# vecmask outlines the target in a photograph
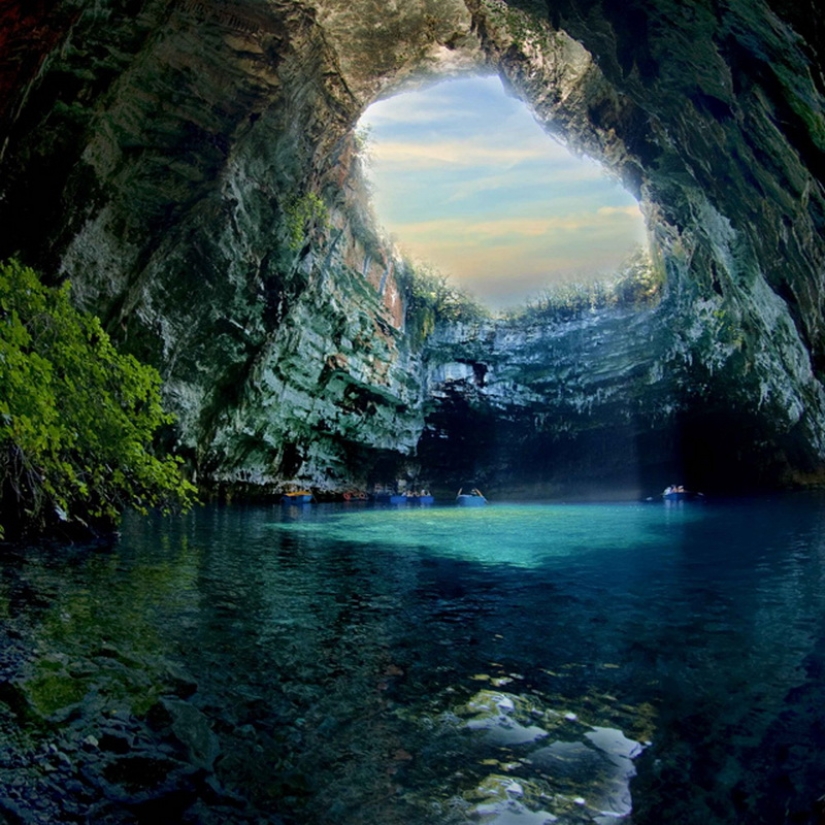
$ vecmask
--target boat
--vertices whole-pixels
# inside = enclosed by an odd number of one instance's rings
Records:
[[[669,486],[662,492],[661,497],[663,501],[673,502],[694,500],[698,498],[702,498],[703,494],[698,492],[687,490],[681,486]]]
[[[311,492],[304,490],[296,491],[284,493],[280,501],[284,504],[293,505],[310,503],[314,501],[314,497]]]
[[[482,506],[488,504],[487,500],[480,491],[474,488],[470,493],[463,493],[461,488],[459,491],[456,498],[456,503],[460,506]]]
[[[704,494],[700,492],[690,491],[675,491],[677,492],[663,493],[661,497],[665,501],[675,502],[686,501],[692,501],[699,500],[704,498]]]
[[[422,505],[434,503],[434,497],[426,489],[425,491],[415,492],[406,492],[405,495],[407,503],[412,504],[417,504]]]
[[[386,491],[381,491],[374,493],[373,498],[376,503],[387,504],[404,504],[408,502],[408,498],[405,494]]]

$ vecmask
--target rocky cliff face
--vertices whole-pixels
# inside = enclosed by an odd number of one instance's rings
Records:
[[[708,306],[692,329],[684,328],[678,302],[672,296],[656,306],[619,306],[584,309],[565,319],[536,313],[480,325],[442,327],[430,341],[425,362],[429,403],[425,429],[418,450],[423,475],[450,490],[472,482],[496,498],[644,497],[680,480],[709,493],[770,486],[780,480],[792,483],[788,467],[803,467],[810,458],[796,451],[796,434],[786,429],[783,416],[762,416],[741,384],[723,387],[725,380],[734,380],[741,342],[722,313]]]
[[[203,482],[270,487],[293,480],[330,490],[365,481],[384,459],[414,454],[429,413],[421,454],[433,472],[445,466],[440,454],[460,456],[460,431],[447,422],[469,403],[500,436],[473,458],[476,469],[512,479],[520,444],[539,445],[556,470],[535,469],[531,483],[561,484],[564,466],[595,469],[641,457],[641,467],[684,465],[701,479],[748,459],[765,481],[816,479],[825,459],[823,260],[825,122],[822,109],[821,32],[796,5],[735,0],[727,3],[587,0],[448,0],[389,4],[363,0],[39,0],[35,3],[7,3],[0,38],[0,256],[17,255],[54,279],[71,277],[78,302],[96,311],[123,345],[162,368],[168,399],[179,415],[178,444]],[[663,307],[626,318],[606,314],[564,329],[491,328],[464,342],[458,332],[441,332],[430,352],[411,350],[394,260],[371,227],[354,153],[352,129],[367,104],[418,79],[480,68],[498,71],[556,135],[606,163],[640,197],[668,277]],[[451,358],[492,376],[484,387],[466,380],[464,402],[444,371]],[[598,434],[585,441],[560,436],[585,430]],[[538,440],[519,435],[530,421]],[[478,351],[446,352],[447,342]]]

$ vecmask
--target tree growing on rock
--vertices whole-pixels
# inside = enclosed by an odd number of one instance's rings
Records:
[[[48,532],[111,530],[126,506],[138,509],[188,507],[194,501],[195,489],[181,474],[178,458],[155,455],[150,448],[155,433],[173,419],[162,409],[159,372],[116,350],[97,318],[74,309],[69,297],[69,283],[57,288],[44,287],[33,270],[13,261],[0,265],[0,534],[9,539]]]

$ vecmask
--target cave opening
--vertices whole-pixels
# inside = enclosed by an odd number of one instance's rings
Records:
[[[634,253],[647,253],[649,240],[638,200],[599,162],[572,150],[540,125],[526,104],[507,88],[498,75],[480,74],[444,79],[379,100],[368,107],[358,122],[357,135],[365,156],[376,219],[406,257],[433,267],[491,309],[510,311],[560,284],[590,284],[613,277]]]
[[[637,199],[609,169],[609,157],[600,162],[575,149],[576,133],[563,142],[498,75],[479,74],[432,83],[379,100],[365,111],[356,127],[378,224],[391,231],[401,254],[435,270],[493,311],[495,353],[478,347],[475,331],[465,340],[450,334],[443,348],[437,334],[427,343],[427,389],[439,400],[428,413],[417,449],[418,472],[428,486],[443,494],[472,480],[500,498],[543,499],[567,496],[633,498],[682,478],[678,438],[666,419],[653,424],[639,393],[652,372],[650,341],[666,335],[666,320],[656,312],[664,290],[664,262],[653,262],[645,219]],[[642,280],[623,279],[631,261],[644,261]]]
[[[43,65],[3,146],[4,249],[71,281],[79,302],[99,314],[122,344],[162,368],[185,449],[222,478],[250,470],[274,484],[291,473],[326,486],[329,466],[342,467],[340,484],[351,484],[351,447],[409,454],[435,397],[446,421],[464,422],[465,402],[480,411],[472,444],[482,465],[512,489],[524,462],[546,456],[537,484],[570,483],[570,467],[614,477],[643,462],[653,486],[680,480],[707,488],[724,473],[748,481],[770,475],[751,471],[806,452],[821,460],[823,394],[818,373],[823,325],[819,296],[821,191],[798,150],[799,111],[782,127],[774,115],[807,96],[782,84],[791,76],[804,86],[808,60],[792,54],[774,77],[743,37],[722,51],[698,18],[655,19],[674,34],[651,43],[610,12],[597,28],[576,2],[549,17],[542,3],[485,1],[467,4],[326,5],[287,49],[283,33],[298,23],[274,11],[270,26],[220,38],[225,19],[182,18],[159,41],[123,37],[123,66],[136,62],[124,75],[84,65],[109,39],[91,18],[72,32],[72,53]],[[484,330],[495,348],[421,353],[420,343],[435,327],[436,302],[409,318],[409,273],[373,229],[351,132],[391,103],[431,127],[414,95],[442,95],[469,82],[520,111],[525,127],[478,104],[481,92],[456,92],[443,103],[449,127],[469,127],[475,138],[450,133],[414,148],[395,140],[396,159],[425,196],[374,184],[378,218],[409,248],[418,235],[452,248],[446,261],[429,251],[416,252],[493,306],[505,307],[542,288],[535,278],[585,278],[588,266],[558,250],[583,238],[587,254],[599,247],[597,226],[635,222],[637,236],[661,256],[659,305],[633,303],[600,315],[574,297],[531,316],[530,339],[506,311]],[[602,182],[602,168],[617,178],[608,193],[624,197],[558,216],[543,198],[558,197],[579,172],[542,177],[529,162],[565,151],[553,138],[592,160],[583,169]],[[308,430],[315,439],[300,468],[281,467],[282,444],[304,443]],[[426,210],[394,227],[381,203],[408,208],[416,199]],[[689,44],[698,74],[671,60],[674,44]],[[390,154],[374,126],[372,177]],[[442,463],[443,428],[430,420],[424,429]],[[344,388],[354,385],[376,400],[369,416]],[[190,54],[192,31],[209,28],[203,53]],[[485,267],[486,287],[463,280],[478,261]],[[439,161],[454,176],[439,183],[426,175]],[[492,126],[499,130],[491,146],[474,140]],[[617,262],[628,247],[607,236]],[[616,265],[602,260],[590,268],[601,275]],[[730,33],[744,29],[730,8]]]

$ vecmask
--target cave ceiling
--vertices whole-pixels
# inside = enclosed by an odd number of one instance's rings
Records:
[[[404,327],[388,261],[353,193],[351,131],[369,103],[413,86],[468,72],[496,72],[547,129],[573,149],[601,161],[640,200],[654,246],[666,270],[674,337],[686,363],[701,362],[702,382],[733,389],[729,402],[773,422],[775,432],[791,433],[814,467],[825,457],[825,409],[821,373],[825,358],[823,192],[825,133],[820,23],[811,3],[750,0],[547,0],[419,0],[401,3],[366,0],[96,0],[41,0],[6,4],[0,51],[0,256],[18,255],[53,279],[71,277],[77,301],[101,314],[109,329],[163,369],[168,393],[183,413],[184,428],[215,445],[217,420],[264,402],[257,389],[272,363],[294,309],[314,291],[318,302],[335,266],[345,265],[379,284],[378,329]],[[284,238],[290,204],[309,191],[323,196],[332,217],[296,252]],[[388,342],[385,377],[358,372],[358,379],[388,395],[396,343]],[[333,355],[318,344],[322,366]],[[282,434],[254,436],[275,443]],[[310,393],[322,370],[302,390]]]

